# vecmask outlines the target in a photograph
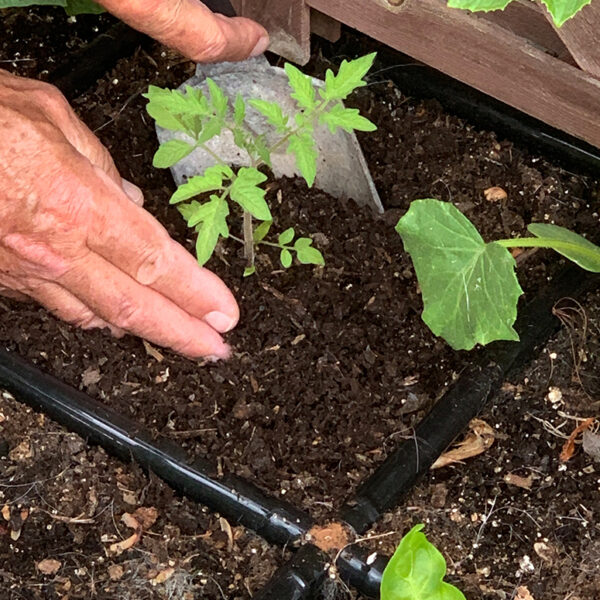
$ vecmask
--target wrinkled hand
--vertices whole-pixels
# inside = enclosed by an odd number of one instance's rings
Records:
[[[109,327],[115,335],[129,332],[189,356],[227,357],[230,350],[219,335],[235,326],[239,313],[233,296],[219,278],[198,266],[193,256],[170,238],[164,228],[142,207],[142,193],[137,187],[121,178],[108,152],[76,116],[58,90],[50,85],[16,77],[0,70],[0,127],[2,134],[0,145],[0,293],[35,299],[61,318],[84,328]]]
[[[205,62],[238,61],[261,54],[268,48],[269,40],[266,30],[254,21],[244,18],[229,18],[214,14],[198,0],[99,0],[100,4],[113,14],[140,31],[175,49],[196,62]]]

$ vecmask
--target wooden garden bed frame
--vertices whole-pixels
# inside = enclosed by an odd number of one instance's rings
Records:
[[[309,60],[311,31],[334,41],[339,36],[341,23],[360,31],[505,103],[600,148],[600,0],[595,0],[559,30],[553,26],[544,8],[531,0],[517,0],[504,11],[474,14],[447,8],[445,0],[233,0],[240,13],[262,22],[271,32],[274,52],[301,65]]]

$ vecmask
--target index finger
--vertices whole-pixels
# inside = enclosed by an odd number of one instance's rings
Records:
[[[96,168],[100,185],[94,189],[94,217],[88,225],[87,243],[88,247],[141,284],[147,286],[166,297],[191,315],[203,319],[216,330],[222,333],[229,331],[237,324],[239,317],[239,308],[233,295],[220,278],[208,270],[200,267],[192,255],[170,238],[165,228],[145,210],[131,202],[123,192],[104,172]],[[106,197],[111,197],[113,201],[107,205]]]

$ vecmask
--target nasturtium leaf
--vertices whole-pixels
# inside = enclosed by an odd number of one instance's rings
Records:
[[[295,236],[295,232],[294,228],[290,228],[282,232],[279,236],[278,241],[280,245],[286,245],[290,243],[291,243]]]
[[[208,86],[210,94],[210,103],[217,116],[223,118],[226,116],[228,108],[228,100],[222,89],[210,78],[206,78],[206,82]]]
[[[297,166],[302,176],[305,180],[308,186],[312,187],[316,178],[318,152],[312,135],[308,132],[295,133],[290,138],[288,148],[288,153],[292,153],[295,157]]]
[[[223,188],[223,179],[229,180],[233,175],[232,169],[225,165],[217,165],[206,169],[203,175],[191,177],[186,183],[180,185],[169,201],[173,205],[190,199],[198,195],[208,192],[219,190]]]
[[[363,79],[371,68],[376,57],[376,53],[372,53],[351,61],[343,60],[336,75],[331,70],[327,70],[325,86],[320,92],[321,97],[326,101],[337,100],[344,100],[355,90],[366,85],[366,83]]]
[[[297,68],[289,63],[285,63],[285,71],[288,77],[289,84],[293,91],[291,97],[296,100],[299,107],[310,111],[316,107],[316,95],[311,78],[303,73]]]
[[[190,154],[196,147],[182,140],[174,139],[162,144],[154,155],[153,166],[157,168],[169,168]]]
[[[303,264],[324,265],[325,263],[322,253],[312,246],[313,240],[309,238],[298,238],[294,244],[294,248],[296,251],[299,262]]]
[[[255,243],[261,242],[266,236],[269,232],[272,225],[272,221],[268,220],[269,221],[264,221],[258,225],[254,231],[253,235],[253,239]]]
[[[381,600],[465,600],[465,596],[455,587],[443,581],[446,573],[446,561],[437,548],[429,542],[422,530],[425,526],[421,524],[412,528],[402,539],[397,549],[384,571],[380,590]]]
[[[97,3],[92,0],[66,0],[66,7],[65,7],[67,14],[72,16],[82,14],[100,14],[106,11],[105,9]]]
[[[220,236],[228,237],[229,231],[226,220],[229,213],[229,208],[225,200],[216,195],[212,195],[210,201],[202,204],[196,201],[194,201],[187,205],[180,206],[179,210],[186,220],[189,227],[195,227],[198,234],[196,245],[196,249],[197,259],[200,265],[203,265],[209,260],[213,253]]]
[[[448,6],[451,8],[456,8],[468,10],[475,12],[481,11],[486,12],[505,9],[513,0],[448,0]]]
[[[230,196],[236,202],[246,211],[250,213],[255,218],[262,221],[272,221],[271,212],[265,200],[266,191],[258,186],[266,181],[267,177],[255,168],[247,167],[242,167],[238,172],[230,188]]]
[[[283,248],[280,254],[280,260],[283,267],[287,269],[288,268],[292,265],[293,258],[292,255],[289,250]]]
[[[242,96],[239,93],[236,97],[234,107],[234,121],[237,126],[241,126],[244,122],[246,115],[246,107],[245,102]]]
[[[414,201],[405,216],[401,218],[396,227],[403,240],[406,251],[411,255],[420,285],[424,304],[423,319],[435,335],[442,337],[455,349],[471,349],[478,343],[484,345],[496,340],[518,340],[518,336],[513,327],[517,313],[517,303],[522,291],[515,273],[516,263],[508,250],[495,243],[486,244],[471,222],[452,204],[432,199]]]
[[[557,252],[564,256],[586,270],[597,273],[600,272],[600,247],[594,244],[580,235],[557,225],[541,223],[533,223],[528,226],[528,230],[534,235]]]
[[[333,106],[331,110],[322,114],[319,120],[327,125],[332,133],[336,132],[339,127],[348,132],[355,130],[369,132],[377,130],[377,126],[365,117],[361,116],[358,109],[346,108],[341,103]]]
[[[258,99],[253,99],[248,102],[252,107],[263,115],[271,125],[277,128],[278,132],[283,133],[287,132],[289,118],[283,112],[280,106],[276,103]]]

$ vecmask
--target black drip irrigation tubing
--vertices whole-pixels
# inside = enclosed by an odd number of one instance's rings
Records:
[[[367,557],[364,550],[350,546],[340,551],[335,561],[311,543],[304,543],[314,523],[308,514],[263,492],[253,483],[233,475],[217,477],[212,463],[201,459],[190,461],[183,449],[169,440],[156,439],[143,427],[41,371],[14,354],[0,348],[0,385],[31,406],[123,460],[135,460],[145,469],[154,472],[178,491],[256,532],[269,542],[298,549],[290,561],[279,569],[268,584],[254,596],[255,600],[304,600],[318,596],[326,579],[337,576],[366,596],[377,599],[386,556]],[[521,342],[496,344],[483,353],[474,366],[462,375],[417,427],[413,439],[403,442],[341,508],[338,517],[359,535],[365,533],[386,511],[393,510],[438,457],[496,393],[507,375],[522,368],[540,346],[557,330],[559,323],[552,313],[553,305],[562,297],[575,297],[599,286],[600,278],[586,273],[575,267],[568,267],[554,280],[553,285],[522,310],[517,327],[521,335]],[[600,152],[580,140],[559,132],[433,70],[422,66],[417,77],[398,66],[398,53],[385,50],[380,54],[395,73],[392,78],[410,93],[436,97],[451,110],[535,147],[580,171],[599,172]],[[149,39],[122,24],[116,24],[48,77],[71,100],[86,90],[121,58],[131,54]]]

